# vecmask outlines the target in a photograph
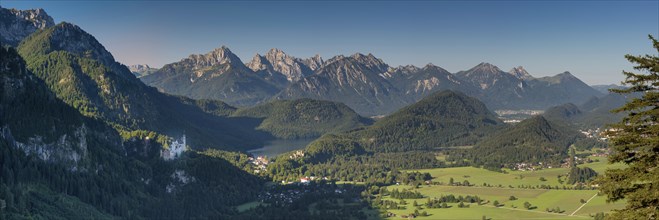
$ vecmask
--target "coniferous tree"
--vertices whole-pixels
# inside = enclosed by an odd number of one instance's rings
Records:
[[[601,191],[607,195],[607,201],[617,201],[623,199],[628,200],[625,208],[618,211],[609,216],[613,219],[655,219],[659,218],[659,181],[659,56],[655,55],[640,56],[626,55],[626,59],[635,64],[634,69],[644,72],[638,73],[623,71],[626,78],[623,84],[630,86],[625,89],[614,89],[610,91],[622,94],[641,93],[642,97],[633,99],[613,112],[625,112],[629,113],[619,123],[612,125],[608,133],[611,137],[611,153],[608,161],[612,163],[622,162],[628,165],[625,169],[609,169],[600,181],[602,186]],[[649,36],[655,50],[659,53],[659,42],[654,37]]]

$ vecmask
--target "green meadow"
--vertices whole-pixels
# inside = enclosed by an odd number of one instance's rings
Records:
[[[435,219],[480,219],[484,216],[494,219],[587,219],[599,212],[608,212],[613,209],[622,208],[625,204],[621,202],[606,204],[604,196],[597,196],[597,190],[557,190],[535,189],[513,189],[507,188],[483,187],[446,186],[431,185],[418,188],[407,186],[389,186],[388,190],[399,189],[419,191],[425,197],[420,199],[405,199],[406,204],[404,209],[388,210],[386,211],[397,214],[395,218],[412,213],[417,209],[421,212],[426,211],[430,216],[418,218]],[[449,203],[450,208],[444,209],[425,208],[428,198],[436,198],[450,194],[457,196],[477,195],[485,202],[481,205],[474,203],[466,203],[470,208],[458,208],[456,203]],[[529,210],[524,207],[524,202],[529,202],[534,208]],[[548,212],[545,210],[559,208],[563,213]],[[494,200],[499,201],[500,207],[493,207]],[[400,200],[387,197],[385,199],[399,202]],[[412,206],[415,200],[419,206],[417,207]],[[588,202],[584,204],[580,203],[582,199]],[[512,195],[516,200],[509,200]]]
[[[516,171],[496,172],[474,167],[459,167],[455,168],[444,168],[417,170],[413,171],[428,172],[433,176],[433,183],[443,183],[439,185],[423,185],[418,188],[400,185],[387,187],[389,191],[396,189],[401,190],[405,189],[419,192],[425,197],[418,199],[405,199],[406,205],[401,205],[402,209],[390,209],[385,211],[396,214],[392,219],[400,219],[402,215],[408,215],[416,210],[427,212],[429,216],[418,216],[422,219],[480,219],[484,216],[488,219],[591,219],[594,214],[601,212],[607,212],[624,207],[625,202],[606,203],[606,197],[597,195],[599,190],[564,190],[563,186],[570,187],[571,185],[559,182],[558,176],[568,174],[568,168],[555,168],[532,171]],[[451,194],[456,196],[478,195],[484,202],[480,205],[468,202],[469,208],[458,208],[458,203],[449,203],[450,208],[427,208],[425,204],[429,198],[435,198]],[[600,161],[578,165],[582,167],[590,167],[602,175],[607,168],[619,168],[625,166],[621,164],[608,164],[605,157],[592,157]],[[472,186],[453,186],[447,185],[452,177],[455,183],[468,181]],[[539,189],[540,185],[558,186],[560,189]],[[385,195],[384,200],[401,201]],[[523,206],[527,201],[534,208],[528,209]],[[559,208],[560,213],[546,211]],[[499,208],[493,205],[494,201],[500,203]],[[412,206],[415,200],[419,206],[417,207]],[[515,197],[515,200],[510,200],[511,196]],[[517,186],[531,186],[532,188]],[[485,188],[484,183],[490,186]]]
[[[542,185],[557,186],[561,187],[570,185],[563,183],[559,183],[558,175],[565,175],[569,172],[569,168],[558,168],[544,169],[533,171],[516,171],[506,170],[506,173],[492,171],[484,169],[472,167],[458,167],[454,168],[446,168],[428,169],[414,170],[421,172],[429,172],[433,178],[433,182],[440,182],[446,184],[453,178],[454,182],[463,182],[466,180],[471,184],[477,186],[481,186],[485,183],[491,186],[501,186],[507,188],[511,186],[515,188],[519,186],[537,186]],[[622,164],[608,164],[605,157],[591,157],[591,159],[600,161],[584,164],[580,164],[579,167],[590,167],[602,175],[607,168],[619,168],[625,166]]]

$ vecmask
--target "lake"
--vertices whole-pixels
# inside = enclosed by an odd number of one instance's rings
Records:
[[[311,142],[317,138],[309,138],[307,139],[303,139],[287,140],[281,139],[269,141],[266,142],[264,147],[247,151],[255,156],[266,156],[269,158],[273,158],[283,153],[287,152],[301,149]]]

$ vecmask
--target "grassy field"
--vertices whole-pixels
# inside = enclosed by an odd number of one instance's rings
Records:
[[[480,219],[484,216],[493,219],[592,219],[591,215],[601,212],[606,212],[624,207],[624,202],[606,204],[604,196],[597,196],[597,190],[563,190],[562,187],[571,185],[560,183],[557,176],[567,174],[569,170],[565,168],[556,168],[533,171],[509,171],[505,173],[497,172],[471,167],[460,167],[456,168],[444,168],[420,170],[414,171],[427,172],[433,176],[433,182],[439,182],[447,184],[452,177],[455,183],[467,180],[472,186],[429,185],[418,188],[407,186],[389,186],[388,190],[399,189],[417,190],[425,197],[421,199],[406,199],[405,209],[391,210],[387,211],[398,215],[390,219],[395,219],[414,212],[416,208],[420,212],[425,211],[431,216],[418,218],[427,219]],[[449,204],[452,208],[446,209],[431,209],[424,206],[428,199],[450,194],[457,196],[475,195],[488,202],[482,205],[470,204],[470,208],[458,208],[456,204]],[[619,168],[625,166],[621,164],[608,164],[605,157],[592,157],[600,161],[591,163],[579,165],[581,167],[589,167],[601,174],[608,168]],[[560,190],[538,189],[527,189],[519,186],[538,186],[541,185],[559,186]],[[525,202],[530,203],[537,208],[529,210],[523,207]],[[545,209],[553,209],[558,207],[563,213],[550,213]],[[503,205],[497,208],[492,205],[495,200]],[[502,186],[500,187],[483,187],[484,183],[493,186]],[[415,208],[412,204],[415,200],[420,206]],[[509,201],[510,196],[516,196],[517,200]],[[386,197],[384,199],[399,201],[399,200]],[[581,200],[587,201],[584,205]]]
[[[606,204],[603,196],[595,196],[598,190],[555,190],[533,189],[519,189],[484,187],[440,186],[424,186],[415,189],[408,186],[391,186],[387,189],[405,189],[418,191],[426,197],[421,199],[406,199],[407,204],[404,209],[392,210],[386,210],[399,215],[406,215],[414,212],[415,208],[412,204],[415,200],[420,205],[419,212],[427,211],[431,216],[419,218],[434,219],[481,219],[484,214],[487,218],[498,219],[589,219],[591,215],[600,212],[607,212],[613,209],[624,207],[624,203]],[[457,208],[457,204],[449,204],[452,208],[444,209],[431,209],[424,206],[428,199],[450,194],[457,196],[478,195],[482,200],[490,202],[483,205],[471,204],[469,208]],[[559,207],[564,213],[550,213],[546,211],[547,208],[551,209]],[[530,210],[524,208],[524,202],[528,202],[537,208]],[[496,200],[503,206],[495,207],[491,204]],[[582,199],[587,201],[594,198],[584,205],[579,201]],[[518,200],[510,201],[510,196],[514,196]],[[384,197],[391,200],[398,201],[400,200]]]
[[[462,182],[467,179],[471,185],[481,186],[485,183],[494,186],[512,187],[516,188],[520,185],[528,185],[532,186],[543,185],[557,186],[561,187],[570,185],[559,183],[558,176],[568,174],[569,168],[559,168],[545,169],[533,171],[507,171],[507,173],[496,172],[473,167],[458,167],[456,168],[428,169],[418,170],[417,171],[430,173],[433,178],[433,182],[437,182],[448,183],[451,178],[456,182]],[[608,164],[605,157],[594,157],[591,159],[598,159],[599,162],[578,165],[581,167],[589,167],[601,174],[608,168],[619,168],[625,166],[621,164]],[[542,176],[546,181],[540,180]]]

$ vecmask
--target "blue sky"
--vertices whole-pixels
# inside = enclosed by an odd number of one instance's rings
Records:
[[[515,66],[524,66],[533,76],[545,76],[569,71],[589,84],[603,84],[618,83],[623,79],[621,70],[631,70],[631,65],[623,58],[623,54],[656,54],[647,38],[648,34],[659,35],[659,1],[403,1],[224,1],[218,2],[204,1],[2,1],[2,7],[23,9],[44,8],[57,22],[66,21],[76,24],[93,35],[123,64],[145,63],[157,67],[182,59],[193,53],[204,53],[225,44],[246,63],[257,53],[263,54],[271,48],[279,48],[294,56],[303,58],[319,54],[325,58],[340,54],[371,53],[393,66],[411,64],[421,66],[431,62],[452,72],[468,69],[481,62],[491,62],[506,71]]]

